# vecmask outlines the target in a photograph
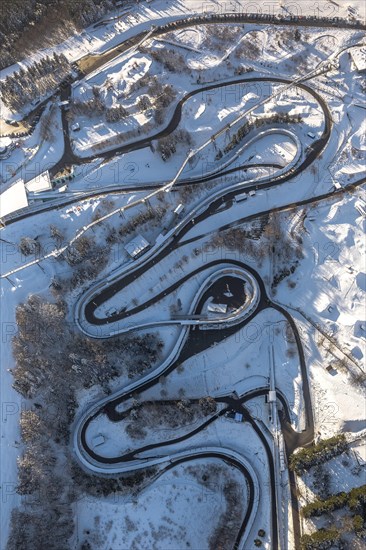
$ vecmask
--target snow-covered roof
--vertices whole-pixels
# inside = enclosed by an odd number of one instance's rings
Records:
[[[27,190],[27,191],[36,193],[52,189],[49,173],[48,171],[45,171],[31,180],[26,183],[25,186]]]
[[[1,137],[0,140],[0,152],[2,152],[4,151],[11,145],[12,141],[10,137]]]
[[[184,209],[184,205],[180,203],[175,209],[174,212],[174,214],[179,215]]]
[[[19,179],[9,188],[0,194],[0,219],[7,215],[20,209],[24,208],[28,206],[28,201],[26,192],[23,180]]]
[[[366,46],[362,46],[364,47],[356,47],[351,49],[350,51],[352,59],[356,67],[357,71],[366,71]]]
[[[140,235],[138,235],[128,243],[127,243],[124,248],[133,259],[137,256],[144,250],[150,246],[148,242],[145,238]]]
[[[269,393],[269,397],[268,401],[271,403],[272,402],[276,402],[276,391],[272,390],[270,390]]]

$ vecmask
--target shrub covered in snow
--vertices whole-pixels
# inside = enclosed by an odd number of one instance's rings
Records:
[[[349,448],[344,434],[339,434],[328,439],[322,440],[317,444],[311,447],[302,449],[296,453],[291,455],[290,460],[290,468],[298,474],[302,474],[306,470],[310,469],[313,466],[325,462],[333,457],[341,454]]]

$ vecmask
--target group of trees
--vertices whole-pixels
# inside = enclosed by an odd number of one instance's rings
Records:
[[[94,97],[86,101],[74,100],[73,101],[69,111],[68,117],[70,120],[79,115],[94,116],[104,114],[106,121],[110,123],[117,122],[126,118],[129,114],[128,110],[124,106],[120,105],[113,107],[107,108],[100,97]]]
[[[94,238],[83,235],[76,240],[58,259],[60,261],[65,260],[67,263],[75,268],[72,272],[71,278],[67,280],[54,280],[52,287],[53,292],[55,296],[60,296],[66,292],[84,283],[84,282],[94,278],[101,272],[108,262],[110,249],[97,244]],[[60,240],[61,233],[57,236],[58,232],[54,237],[60,245]]]
[[[106,497],[113,494],[115,495],[130,494],[132,490],[147,484],[148,480],[154,477],[157,472],[157,467],[153,466],[147,467],[142,470],[133,471],[130,473],[118,476],[117,474],[112,477],[106,477],[90,475],[83,470],[76,462],[72,462],[71,467],[71,474],[76,484],[75,491],[83,498],[86,494],[97,498]]]
[[[315,465],[323,463],[333,457],[341,454],[348,449],[348,443],[344,434],[339,434],[328,439],[322,440],[314,446],[302,449],[298,452],[290,456],[290,468],[299,475],[300,475]]]
[[[58,54],[54,52],[53,56],[47,56],[38,61],[34,61],[31,65],[26,68],[22,67],[11,75],[6,76],[4,80],[0,82],[0,94],[5,105],[15,112],[20,110],[24,105],[52,92],[70,73],[70,65],[64,54]]]
[[[110,123],[117,122],[126,118],[129,114],[127,110],[124,106],[120,105],[118,105],[118,106],[107,109],[105,115],[106,117],[106,121]]]
[[[140,368],[143,362],[153,365],[158,359],[162,345],[161,341],[153,335],[115,337],[106,341],[82,337],[67,320],[68,310],[64,301],[49,302],[36,295],[32,295],[16,309],[18,332],[13,339],[13,354],[17,365],[11,370],[14,378],[14,387],[25,399],[33,401],[33,407],[21,412],[20,425],[23,450],[18,462],[19,480],[17,490],[21,495],[31,495],[27,501],[31,504],[24,510],[14,510],[11,521],[11,532],[7,550],[33,548],[68,549],[68,540],[74,529],[71,506],[80,490],[75,483],[75,472],[71,471],[67,448],[70,425],[74,417],[77,404],[76,393],[97,384],[108,393],[110,380],[128,372],[130,368]],[[114,485],[107,480],[100,491],[104,494],[123,484],[114,480]],[[79,472],[85,483],[89,480],[89,486],[94,488],[99,484],[95,478]]]
[[[199,404],[201,408],[202,412],[203,415],[207,416],[215,413],[217,409],[217,405],[215,400],[213,397],[207,396],[208,397],[204,397],[199,400]]]
[[[42,141],[53,142],[54,140],[54,136],[55,124],[53,120],[55,111],[55,104],[52,102],[48,108],[47,106],[40,120],[40,125],[39,129],[40,133],[40,137]]]
[[[239,44],[235,50],[235,56],[238,58],[245,59],[254,60],[258,59],[261,54],[263,46],[261,43],[261,37],[262,33],[254,31],[255,32],[250,33],[250,39],[246,38]]]
[[[160,205],[154,208],[148,208],[145,210],[140,212],[121,226],[118,232],[120,237],[124,237],[133,233],[144,224],[151,221],[157,221],[161,222],[167,211],[167,206]]]
[[[110,380],[119,375],[128,373],[130,368],[141,367],[142,361],[146,361],[152,366],[158,358],[162,345],[160,340],[149,334],[139,337],[128,336],[114,338],[107,341],[91,339],[80,336],[66,320],[67,310],[65,302],[59,301],[55,303],[46,301],[34,294],[24,303],[18,306],[16,316],[18,331],[13,340],[13,349],[16,365],[13,371],[15,389],[28,399],[34,399],[41,394],[42,401],[47,400],[53,403],[60,413],[55,422],[50,424],[49,428],[54,436],[59,437],[65,430],[57,423],[62,420],[67,423],[69,414],[73,415],[74,403],[74,390],[85,388],[98,384],[106,389]]]
[[[132,93],[145,87],[146,93],[141,95],[138,103],[143,110],[149,107],[148,101],[155,111],[154,117],[155,121],[159,125],[163,123],[166,108],[173,102],[176,97],[176,91],[170,84],[163,85],[155,75],[146,74],[131,86],[131,93]]]
[[[207,396],[198,401],[186,399],[157,401],[139,402],[135,402],[133,407],[121,415],[128,423],[126,431],[132,439],[141,439],[146,436],[146,428],[154,429],[156,425],[175,429],[196,421],[206,416],[210,416],[216,412],[217,405],[215,400],[211,397]]]
[[[302,40],[302,36],[301,31],[297,28],[288,28],[283,30],[282,29],[281,33],[277,33],[276,39],[277,37],[278,41],[278,42],[282,42],[285,46],[287,50],[289,50],[293,49],[293,42],[299,42]]]
[[[40,48],[55,41],[72,34],[76,28],[80,29],[96,21],[115,6],[115,0],[68,0],[13,0],[6,3],[6,9],[0,10],[0,39],[2,46],[0,54],[0,69],[12,64],[31,51],[33,47]]]
[[[285,226],[279,213],[273,212],[268,216],[263,216],[247,227],[243,226],[233,227],[215,234],[212,237],[204,247],[204,251],[208,252],[214,249],[220,249],[223,251],[237,251],[244,256],[255,258],[260,263],[271,254],[273,254],[273,274],[271,284],[273,290],[281,280],[293,273],[298,265],[300,260],[303,256],[301,245],[296,234],[292,234],[285,230]]]
[[[240,25],[231,24],[223,23],[215,23],[217,24],[206,25],[206,40],[209,40],[213,38],[220,42],[224,42],[231,45],[233,40],[237,39],[239,35],[243,33],[245,28],[244,24]]]
[[[161,92],[157,95],[152,97],[154,102],[154,106],[155,110],[154,117],[156,124],[160,125],[164,122],[164,118],[166,110],[176,97],[176,92],[172,86],[167,84],[168,85],[161,86]]]
[[[321,529],[317,531],[310,535],[306,534],[301,537],[301,550],[323,550],[330,549],[341,548],[344,546],[339,546],[340,538],[341,535],[338,529]]]
[[[319,516],[347,506],[352,510],[358,511],[362,511],[362,506],[366,504],[366,484],[360,487],[354,488],[349,493],[343,492],[329,496],[326,500],[318,499],[304,506],[302,510],[304,517],[309,518],[315,516]]]
[[[210,550],[226,549],[232,547],[236,535],[240,529],[243,513],[243,506],[242,491],[240,485],[233,480],[228,479],[222,488],[222,494],[226,501],[226,509],[220,518],[218,524],[209,540],[209,546]]]
[[[237,131],[232,137],[229,143],[225,146],[224,151],[225,154],[233,149],[254,129],[258,129],[265,125],[269,125],[273,124],[284,123],[290,124],[291,123],[300,123],[302,120],[301,114],[291,115],[285,112],[279,112],[271,115],[259,118],[245,122]],[[216,158],[218,159],[223,154],[219,152]]]
[[[179,53],[174,50],[165,48],[163,48],[156,50],[150,50],[149,53],[154,60],[162,64],[164,68],[171,72],[187,72],[188,68],[185,60],[183,56]]]
[[[267,247],[266,247],[252,239],[249,232],[241,227],[233,227],[226,230],[215,233],[203,250],[209,252],[212,248],[230,251],[237,251],[246,256],[252,257],[256,257],[259,262],[264,259],[268,252]]]
[[[271,287],[274,290],[282,280],[294,273],[299,264],[299,261],[303,258],[302,243],[302,237],[295,231],[287,231],[284,217],[286,214],[282,215],[278,212],[272,212],[269,217],[267,225],[263,232],[266,239],[268,252],[273,254]]]
[[[53,477],[50,486],[50,492],[44,494],[44,498],[41,505],[38,503],[21,510],[16,508],[12,511],[10,525],[10,535],[8,539],[6,550],[24,550],[32,548],[46,548],[49,550],[69,550],[70,546],[68,542],[74,531],[73,509],[68,501],[60,503],[61,499],[62,486],[58,487],[60,491],[57,501],[51,490],[55,480]]]
[[[192,143],[192,138],[188,131],[183,129],[179,129],[174,132],[168,136],[159,139],[158,142],[157,149],[159,152],[163,161],[168,160],[177,150],[177,145],[183,145],[190,146]]]
[[[152,104],[149,96],[147,95],[143,95],[139,97],[137,104],[140,111],[144,111],[152,107]]]
[[[142,94],[137,101],[137,106],[141,111],[145,111],[150,108],[154,109],[154,120],[159,126],[163,123],[166,110],[176,97],[176,92],[170,84],[162,85],[155,76],[146,75],[131,87],[132,91],[137,90],[143,87],[147,86],[147,92]],[[75,117],[82,115],[90,117],[97,115],[103,115],[108,123],[118,122],[127,118],[130,114],[128,110],[123,105],[119,105],[108,108],[102,100],[98,87],[93,86],[93,97],[85,101],[74,99],[68,112],[68,118],[71,122]],[[108,141],[110,147],[140,134],[142,129],[145,133],[152,129],[152,124],[148,123],[141,128],[134,129],[117,135],[92,147],[95,152],[106,147]]]

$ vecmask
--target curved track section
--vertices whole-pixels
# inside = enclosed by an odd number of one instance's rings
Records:
[[[129,311],[120,313],[110,317],[96,317],[95,312],[98,306],[106,300],[116,294],[118,286],[113,285],[107,286],[103,292],[90,298],[88,302],[83,301],[78,306],[78,315],[77,322],[84,334],[96,338],[105,338],[128,332],[167,325],[196,326],[203,328],[219,328],[232,326],[241,322],[254,312],[258,305],[260,297],[260,293],[257,281],[250,272],[246,271],[239,263],[235,264],[229,261],[216,261],[203,266],[182,278],[175,284],[169,287],[153,298]],[[134,324],[133,315],[138,312],[147,310],[149,306],[157,302],[187,281],[199,273],[206,270],[210,267],[220,266],[221,263],[226,265],[212,272],[200,287],[193,298],[185,318],[166,320],[153,320]],[[248,298],[242,306],[230,313],[210,319],[210,318],[193,319],[192,316],[199,313],[196,308],[203,295],[208,292],[211,286],[221,278],[228,275],[233,275],[242,280],[245,284],[249,294]],[[119,322],[129,318],[128,324]],[[106,332],[101,331],[101,326],[106,326]]]

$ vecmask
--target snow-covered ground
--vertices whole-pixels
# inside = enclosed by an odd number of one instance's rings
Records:
[[[291,279],[294,284],[292,289],[285,282],[281,283],[277,290],[276,300],[304,312],[329,335],[333,338],[343,352],[349,356],[351,361],[357,363],[360,368],[364,368],[365,348],[365,333],[361,327],[365,324],[366,277],[364,267],[365,241],[364,237],[365,221],[357,206],[364,204],[363,191],[350,196],[345,195],[342,201],[328,201],[306,210],[306,217],[302,234],[305,257]],[[305,293],[302,283],[305,279],[307,283]]]
[[[361,188],[279,215],[280,223],[302,245],[295,271],[274,286],[270,284],[280,267],[275,252],[262,256],[240,253],[225,245],[214,249],[211,241],[220,228],[242,219],[327,193],[336,182],[345,186],[362,178],[365,161],[365,126],[362,106],[364,82],[346,51],[337,55],[334,67],[306,82],[328,103],[333,126],[328,144],[316,160],[295,179],[268,189],[260,186],[281,170],[288,170],[297,154],[302,161],[326,127],[320,103],[296,85],[259,106],[252,113],[253,117],[266,117],[276,113],[301,116],[301,123],[273,124],[259,136],[215,161],[219,149],[224,149],[242,122],[227,130],[188,163],[180,179],[198,177],[223,166],[264,165],[214,181],[209,187],[179,188],[120,214],[119,209],[144,196],[148,191],[130,192],[133,186],[170,182],[186,158],[190,147],[203,145],[212,135],[282,87],[277,83],[232,84],[194,95],[184,103],[178,129],[189,134],[193,143],[178,143],[176,153],[164,162],[156,144],[106,161],[100,159],[75,167],[75,179],[69,183],[69,191],[129,187],[128,193],[114,192],[31,216],[1,229],[2,274],[18,269],[17,273],[1,279],[2,324],[1,443],[1,550],[5,549],[11,509],[25,502],[16,492],[17,458],[20,454],[19,412],[31,406],[13,390],[11,339],[16,332],[15,308],[31,294],[39,293],[50,299],[49,285],[54,278],[69,281],[75,270],[64,260],[53,257],[28,266],[35,256],[22,256],[17,248],[22,237],[31,237],[41,245],[41,257],[61,248],[98,217],[114,211],[113,216],[84,233],[94,246],[104,249],[105,260],[96,277],[104,282],[113,270],[134,266],[123,246],[139,232],[153,245],[164,228],[175,226],[174,209],[182,201],[186,216],[192,208],[233,183],[253,181],[259,188],[246,201],[222,203],[208,218],[195,223],[170,253],[96,310],[101,317],[114,308],[134,309],[187,276],[187,280],[173,292],[128,319],[129,324],[168,319],[179,302],[185,314],[198,288],[214,270],[210,267],[190,278],[190,273],[214,260],[239,260],[254,267],[265,284],[268,295],[292,314],[302,340],[310,385],[316,440],[344,431],[353,436],[365,427],[365,405],[362,382],[365,369],[366,339],[365,196]],[[224,25],[209,29],[203,25],[176,31],[146,43],[143,50],[123,53],[75,85],[72,98],[84,101],[94,98],[93,86],[97,86],[108,109],[122,104],[130,113],[122,122],[108,123],[99,115],[74,115],[82,130],[70,132],[76,154],[86,157],[110,149],[110,139],[132,130],[137,134],[124,137],[121,144],[155,133],[167,125],[180,98],[203,86],[245,76],[260,78],[306,76],[330,55],[355,42],[365,41],[360,31],[304,27],[296,37],[292,28],[252,23],[244,26],[230,25],[225,39]],[[186,463],[164,473],[137,495],[79,499],[74,511],[77,522],[73,543],[75,548],[87,540],[94,550],[156,548],[205,548],[227,506],[220,482],[228,475],[240,488],[244,505],[247,501],[247,488],[240,474],[225,464],[219,484],[207,489]],[[268,388],[271,371],[271,351],[273,347],[274,383],[289,404],[292,427],[299,432],[305,429],[305,407],[298,351],[284,316],[269,307],[261,311],[243,329],[192,355],[161,381],[140,394],[141,401],[235,395],[242,397],[256,388]],[[54,48],[74,61],[89,53],[98,55],[152,25],[198,13],[253,9],[237,1],[224,3],[212,0],[197,7],[196,0],[153,0],[111,15],[101,26],[91,27]],[[263,446],[249,425],[223,416],[185,442],[167,446],[163,452],[174,454],[186,449],[222,445],[241,453],[255,469],[261,488],[258,517],[251,534],[263,527],[267,533],[262,546],[270,549],[269,470]],[[42,117],[30,136],[15,140],[20,144],[1,165],[3,188],[21,177],[26,181],[56,164],[63,155],[64,141],[60,107],[53,106],[52,139],[41,137]],[[161,85],[171,84],[177,93],[165,111],[163,123],[153,125],[154,108],[141,110],[138,101],[141,90],[132,90],[141,78],[156,74]],[[359,465],[366,459],[361,441],[354,442],[350,456],[335,458],[326,465],[332,476],[332,491],[348,490],[361,484]],[[269,6],[275,12],[347,17],[349,5],[364,17],[364,4],[359,1],[320,2],[314,5],[284,1]],[[108,453],[122,452],[136,443],[117,422],[112,429],[104,419],[92,425],[90,438],[104,431],[108,438]],[[272,445],[269,405],[261,395],[245,403]],[[180,328],[162,326],[154,331],[164,342],[161,364],[168,358],[181,334]],[[68,322],[73,323],[73,305],[95,282],[95,276],[68,290],[62,297],[69,306]],[[169,72],[154,54],[168,49],[181,57],[188,68]],[[77,393],[79,411],[87,410],[91,402],[106,396],[104,387],[97,386]],[[301,495],[308,500],[317,494],[311,473],[299,483]],[[145,444],[173,436],[160,426],[146,434]],[[130,382],[127,373],[112,381],[108,390],[116,393]],[[220,461],[213,459],[194,459],[191,467],[200,471]],[[136,216],[163,207],[159,216],[139,223]],[[196,421],[173,431],[174,438],[198,426]],[[56,226],[62,237],[51,237],[51,226]],[[17,69],[19,65],[4,70],[4,77]],[[2,108],[3,118],[14,116]]]
[[[78,503],[75,511],[78,518],[77,539],[81,543],[87,539],[96,550],[111,546],[114,550],[149,548],[161,548],[173,550],[177,548],[208,548],[210,539],[227,507],[225,492],[228,482],[233,482],[239,491],[242,509],[241,516],[247,505],[247,492],[243,476],[239,471],[217,459],[199,459],[176,466],[160,476],[148,487],[136,496],[123,498],[114,496],[102,500],[102,514],[101,510],[101,500],[90,497]]]

